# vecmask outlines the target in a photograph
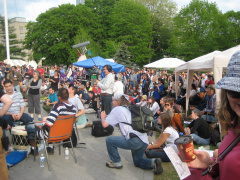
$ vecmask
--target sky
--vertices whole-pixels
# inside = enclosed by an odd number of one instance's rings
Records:
[[[62,4],[66,4],[70,3],[75,5],[76,4],[76,0],[6,0],[7,4],[7,13],[8,19],[10,19],[16,17],[25,17],[27,21],[35,21],[35,20],[39,14],[43,13],[50,8],[55,7],[57,7]],[[230,10],[239,11],[240,11],[240,5],[239,0],[209,0],[209,2],[216,2],[218,6],[219,10],[220,10],[224,13]],[[174,0],[177,4],[179,9],[184,6],[188,5],[189,4],[191,0]],[[4,0],[0,0],[0,14],[4,16]]]

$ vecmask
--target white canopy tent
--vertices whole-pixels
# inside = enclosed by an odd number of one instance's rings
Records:
[[[180,72],[184,71],[187,72],[187,76],[188,84],[186,98],[186,111],[188,108],[189,98],[190,94],[191,86],[193,79],[193,75],[194,71],[213,71],[213,74],[215,83],[219,81],[222,77],[222,73],[225,68],[226,70],[226,68],[231,57],[235,52],[240,50],[240,45],[234,47],[224,51],[215,51],[211,53],[202,56],[194,59],[190,61],[183,65],[179,66],[175,68],[175,76],[176,84],[175,82],[176,90],[176,96],[177,94],[177,87],[179,79],[178,77],[179,77]],[[216,111],[219,109],[220,105],[220,90],[216,89]]]
[[[186,62],[177,58],[165,58],[161,59],[146,65],[143,67],[150,68],[173,68],[177,67],[186,63]]]
[[[37,65],[36,61],[32,60],[30,61],[29,61],[27,66],[31,65],[34,69],[37,69],[38,63]]]
[[[9,64],[12,66],[18,66],[16,65],[22,66],[26,64],[27,63],[23,60],[17,59],[13,59],[7,60],[8,59],[4,60],[4,63]]]

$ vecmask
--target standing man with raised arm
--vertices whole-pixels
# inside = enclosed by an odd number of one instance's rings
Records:
[[[103,67],[103,71],[106,76],[100,81],[97,80],[96,82],[98,87],[102,88],[101,89],[101,101],[102,111],[105,111],[107,115],[111,112],[112,108],[112,99],[113,93],[114,81],[114,77],[111,72],[112,72],[112,67],[110,65],[106,65]]]

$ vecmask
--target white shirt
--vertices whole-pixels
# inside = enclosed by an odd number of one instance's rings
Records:
[[[153,116],[154,115],[158,112],[160,108],[158,103],[157,102],[153,102],[155,103],[150,107],[150,105],[148,105],[148,108],[153,112]]]
[[[114,80],[114,75],[113,77],[112,73],[110,73],[104,77],[100,82],[98,82],[97,86],[101,88],[101,93],[104,93],[113,94]]]
[[[78,97],[74,96],[74,97],[68,99],[69,103],[75,106],[77,109],[78,110],[84,109],[83,105],[81,101]]]
[[[116,81],[114,84],[113,91],[114,95],[117,94],[124,94],[123,87],[124,89],[124,86],[122,82],[120,81]]]
[[[179,139],[179,135],[177,131],[172,127],[167,127],[163,132],[163,133],[167,133],[171,135],[166,139],[166,147],[173,146],[175,146],[174,142],[178,137]]]
[[[120,106],[116,106],[118,107],[113,108],[111,112],[107,115],[106,120],[107,123],[114,127],[117,124],[119,124],[119,128],[122,134],[126,139],[127,141],[130,137],[129,138],[129,133],[133,133],[139,137],[144,143],[149,144],[148,137],[146,133],[141,133],[132,129],[132,126],[122,123],[120,122],[125,122],[131,124],[132,122],[131,118],[131,114],[130,109],[129,111],[126,107]]]
[[[201,87],[205,88],[205,81],[209,78],[207,76],[203,79],[202,77],[201,83]]]

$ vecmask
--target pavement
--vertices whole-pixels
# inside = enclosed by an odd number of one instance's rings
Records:
[[[91,135],[91,127],[86,128],[78,130],[80,138],[77,143],[86,143],[86,145],[78,144],[76,149],[75,147],[74,149],[77,159],[77,163],[74,162],[71,150],[70,148],[70,156],[67,161],[64,157],[64,150],[65,149],[61,148],[61,155],[59,155],[58,148],[56,145],[55,154],[48,157],[51,165],[51,171],[48,170],[47,164],[45,161],[45,167],[41,168],[40,165],[40,156],[41,155],[37,156],[35,163],[33,156],[29,156],[24,160],[18,164],[9,169],[10,180],[41,180],[45,179],[58,180],[66,180],[64,179],[73,180],[77,179],[98,180],[120,180],[124,179],[139,180],[153,180],[154,175],[152,170],[145,170],[138,168],[134,166],[130,150],[119,149],[119,152],[122,159],[123,169],[113,169],[107,168],[105,164],[110,161],[107,151],[105,141],[106,137],[100,137],[96,138]],[[96,114],[87,114],[86,116],[90,123],[95,120],[97,120]],[[121,134],[117,127],[115,129],[113,135],[121,136]],[[43,117],[47,115],[47,114],[43,109],[42,112]],[[44,150],[38,152],[45,155]],[[150,137],[152,142],[154,136]],[[36,116],[34,121],[37,121],[37,116]],[[27,107],[24,111],[27,112]]]

